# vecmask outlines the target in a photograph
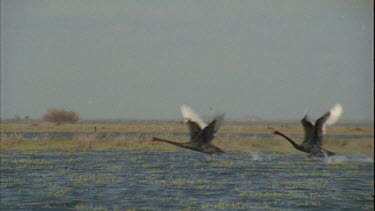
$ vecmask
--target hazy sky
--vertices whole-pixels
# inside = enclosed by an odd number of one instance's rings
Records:
[[[180,104],[188,104],[199,113],[206,114],[213,110],[224,111],[230,119],[252,114],[265,119],[301,118],[306,108],[310,108],[310,114],[314,118],[324,113],[338,101],[344,106],[343,120],[373,120],[373,0],[204,0],[158,0],[152,1],[130,0],[125,1],[97,0],[1,0],[1,118],[12,118],[16,115],[39,118],[50,108],[60,108],[76,111],[82,119],[103,118],[180,118]]]

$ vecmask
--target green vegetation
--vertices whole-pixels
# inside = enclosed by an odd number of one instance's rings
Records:
[[[51,123],[36,123],[32,124],[22,123],[1,123],[0,128],[1,132],[15,132],[19,131],[30,132],[56,132],[60,131],[71,132],[94,132],[96,126],[98,132],[159,132],[163,133],[182,132],[187,132],[188,130],[187,126],[182,122],[166,121],[153,122],[141,121],[133,121],[135,122],[121,123],[117,124],[111,123],[66,123],[58,125]],[[303,134],[303,127],[299,124],[224,124],[220,129],[219,133],[223,134],[228,133],[270,133],[276,129],[281,131],[286,134]],[[365,126],[353,125],[336,125],[329,127],[328,132],[330,134],[351,134],[355,135],[366,134],[374,135],[374,129],[372,125]]]
[[[59,125],[42,123],[38,125],[24,124],[1,124],[1,132],[10,132],[15,134],[10,136],[1,135],[0,145],[2,150],[12,150],[16,149],[23,150],[52,149],[147,149],[170,150],[181,150],[173,146],[161,143],[149,143],[145,140],[149,137],[115,137],[115,138],[96,135],[78,135],[71,138],[57,138],[53,137],[33,138],[25,138],[18,134],[18,132],[77,132],[94,132],[94,127],[99,132],[103,133],[118,132],[131,132],[140,133],[155,132],[162,133],[161,137],[179,142],[184,142],[188,140],[188,136],[173,136],[172,134],[176,132],[187,132],[186,126],[181,123],[169,122],[153,123],[147,124],[139,122],[132,122],[125,124],[65,124]],[[287,134],[299,134],[301,137],[303,133],[301,126],[297,125],[224,125],[219,134],[230,134],[214,139],[214,144],[225,150],[246,150],[269,151],[281,151],[285,152],[294,151],[294,148],[287,142],[279,137],[272,137],[267,139],[261,138],[241,137],[240,133],[268,133],[277,128]],[[325,149],[337,152],[360,152],[369,154],[373,154],[374,144],[373,138],[367,138],[351,140],[349,139],[339,139],[327,138],[324,144]],[[367,127],[352,126],[348,125],[343,126],[339,126],[329,128],[329,134],[373,135],[373,128],[369,126]],[[296,139],[297,142],[302,139]]]
[[[182,150],[174,146],[161,143],[147,143],[146,138],[132,137],[118,137],[114,138],[108,137],[101,138],[94,135],[88,135],[78,136],[71,138],[24,138],[21,136],[16,134],[13,136],[1,136],[0,145],[2,150],[28,150],[51,149],[135,149],[173,150]],[[225,150],[239,150],[244,151],[248,150],[267,151],[275,151],[290,152],[295,150],[289,143],[282,139],[277,137],[269,139],[233,137],[229,138],[219,138],[213,143],[217,146]],[[327,140],[324,146],[327,149],[337,152],[361,152],[369,154],[373,153],[373,139],[369,138],[367,139],[352,140],[334,139]],[[165,134],[164,138],[170,139],[179,142],[183,142],[188,140],[188,137],[176,137]]]

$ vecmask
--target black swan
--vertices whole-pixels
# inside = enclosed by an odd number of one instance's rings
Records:
[[[207,125],[189,106],[183,105],[181,108],[181,112],[186,124],[188,125],[190,134],[190,142],[180,143],[155,137],[152,137],[147,140],[150,142],[157,141],[166,143],[171,144],[175,146],[192,150],[211,155],[214,154],[219,154],[224,152],[223,150],[211,144],[211,142],[215,136],[215,135],[222,123],[224,119],[224,113],[220,113],[216,114],[211,122]]]
[[[284,134],[276,130],[271,133],[277,135],[278,135],[284,138],[290,142],[293,146],[295,148],[300,151],[307,153],[315,157],[322,157],[335,155],[335,153],[322,148],[323,138],[325,132],[325,128],[330,125],[334,124],[339,118],[343,112],[343,107],[339,104],[337,104],[333,107],[326,113],[321,117],[315,121],[315,125],[311,124],[313,123],[308,120],[308,118],[306,114],[302,120],[301,119],[301,123],[304,129],[304,141],[300,145],[296,143],[290,138]]]

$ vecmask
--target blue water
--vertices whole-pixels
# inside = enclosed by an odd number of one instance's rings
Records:
[[[260,152],[244,151],[229,151],[213,158],[193,151],[176,149],[176,151],[146,150],[53,150],[31,151],[1,151],[1,210],[22,209],[79,209],[88,210],[95,209],[124,210],[129,208],[140,209],[175,210],[179,209],[218,210],[335,210],[373,210],[374,178],[374,167],[373,158],[363,154],[341,154],[325,159],[312,159],[301,153]]]

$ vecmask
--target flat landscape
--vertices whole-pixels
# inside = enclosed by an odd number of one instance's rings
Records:
[[[211,209],[306,210],[342,209],[361,210],[373,210],[374,178],[374,131],[372,125],[340,124],[328,128],[323,147],[328,150],[336,152],[335,156],[320,159],[307,157],[304,153],[297,151],[283,138],[269,134],[276,129],[281,131],[300,143],[303,138],[303,129],[299,124],[275,123],[250,124],[240,123],[229,123],[223,125],[213,143],[225,151],[222,155],[211,156],[161,143],[150,143],[145,140],[150,137],[155,136],[179,142],[188,141],[188,129],[182,122],[172,121],[130,121],[125,123],[102,123],[62,124],[58,125],[45,123],[29,124],[1,123],[1,209],[41,209],[116,210],[146,210],[150,209],[163,210],[169,209],[194,210]]]

